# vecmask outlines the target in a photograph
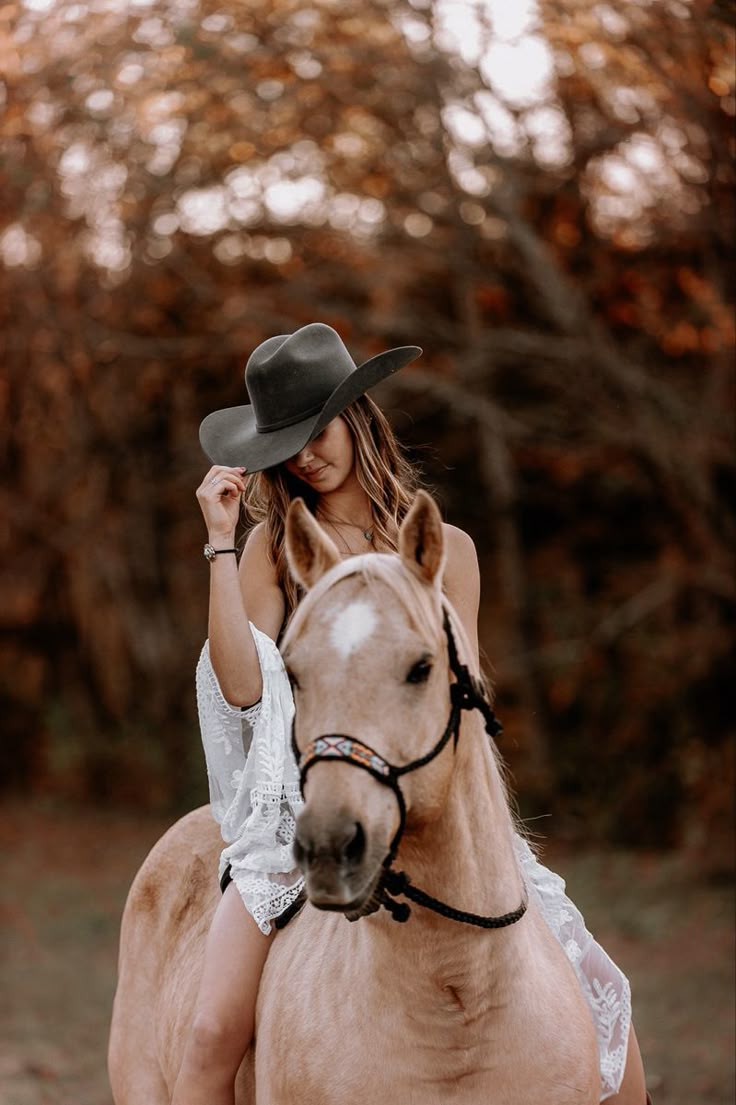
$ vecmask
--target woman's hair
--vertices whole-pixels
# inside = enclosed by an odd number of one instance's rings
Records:
[[[369,498],[373,520],[374,541],[378,547],[396,551],[399,527],[410,506],[419,483],[418,471],[405,456],[386,418],[372,399],[365,394],[345,409],[341,416],[348,426],[354,445],[354,463],[357,480]],[[301,496],[314,514],[320,495],[288,472],[284,464],[248,476],[243,501],[247,529],[264,521],[268,553],[276,568],[277,578],[286,600],[286,622],[290,618],[299,600],[298,588],[288,572],[285,550],[285,519],[291,500]]]

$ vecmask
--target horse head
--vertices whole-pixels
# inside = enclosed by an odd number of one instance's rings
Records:
[[[399,530],[399,554],[371,553],[340,562],[339,553],[300,500],[292,505],[287,519],[286,544],[289,569],[307,592],[286,633],[281,652],[294,690],[296,709],[294,735],[295,753],[312,757],[304,784],[305,806],[296,826],[295,856],[304,873],[309,900],[318,908],[342,911],[353,919],[376,908],[375,896],[386,859],[404,816],[408,835],[441,814],[453,770],[452,744],[448,742],[422,769],[402,777],[400,795],[380,778],[387,765],[400,769],[435,749],[451,709],[447,639],[443,627],[442,574],[445,554],[441,517],[431,498],[421,491]],[[347,759],[338,750],[351,749]]]

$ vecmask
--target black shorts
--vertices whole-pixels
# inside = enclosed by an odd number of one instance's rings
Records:
[[[288,923],[299,913],[307,901],[306,893],[303,889],[297,897],[279,916],[274,919],[274,927],[278,930],[285,928]],[[220,880],[220,889],[223,894],[232,881],[231,869],[231,865],[228,863]]]

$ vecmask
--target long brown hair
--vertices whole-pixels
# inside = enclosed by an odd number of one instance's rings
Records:
[[[396,551],[399,527],[410,506],[419,483],[419,472],[404,454],[384,414],[369,396],[364,395],[344,410],[341,416],[345,421],[353,439],[356,478],[369,499],[373,521],[374,543],[379,548]],[[319,494],[288,472],[283,464],[248,477],[243,502],[246,525],[248,530],[260,522],[264,522],[268,554],[276,569],[278,582],[286,599],[286,622],[290,618],[299,600],[299,591],[288,571],[285,552],[285,519],[291,500],[300,495],[314,514],[319,498]]]

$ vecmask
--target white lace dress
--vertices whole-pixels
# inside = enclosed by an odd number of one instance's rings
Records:
[[[232,877],[249,912],[264,933],[270,932],[270,925],[298,896],[304,883],[292,857],[295,820],[302,805],[298,773],[290,747],[290,733],[294,707],[291,690],[276,643],[251,624],[263,676],[262,701],[245,711],[226,702],[210,661],[208,642],[204,645],[197,668],[196,681],[200,724],[207,766],[212,811],[226,844],[220,859],[220,878],[229,864]],[[539,904],[543,917],[567,954],[592,1013],[598,1037],[601,1077],[601,1099],[618,1091],[623,1076],[631,1016],[631,998],[628,980],[586,929],[583,917],[565,893],[565,881],[539,863],[526,841],[517,836],[515,842],[517,856],[529,890]]]

